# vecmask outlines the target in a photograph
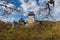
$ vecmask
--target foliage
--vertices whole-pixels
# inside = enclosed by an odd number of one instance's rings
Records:
[[[25,28],[22,28],[22,26],[16,27],[15,28],[10,27],[9,29],[7,27],[4,29],[4,27],[0,29],[0,40],[60,40],[60,25],[59,25],[60,23],[59,22],[49,22],[49,21],[43,21],[43,22],[40,22],[40,24],[36,24],[31,27],[25,27]],[[10,29],[11,31],[9,31]],[[8,29],[8,30],[7,29]]]

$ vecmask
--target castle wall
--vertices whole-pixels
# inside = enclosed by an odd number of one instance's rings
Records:
[[[29,16],[28,21],[28,23],[33,23],[34,21],[34,16]]]

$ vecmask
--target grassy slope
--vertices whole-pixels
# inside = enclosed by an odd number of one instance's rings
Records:
[[[32,27],[21,28],[19,27],[13,28],[9,28],[7,31],[6,29],[8,28],[3,29],[5,28],[0,29],[0,40],[60,40],[60,22],[56,22],[46,21],[41,21],[43,22],[36,23],[33,25],[32,26]],[[9,30],[12,29],[11,31]]]

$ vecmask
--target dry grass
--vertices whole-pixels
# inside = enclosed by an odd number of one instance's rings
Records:
[[[39,22],[38,24],[38,22],[33,25],[32,27],[28,27],[22,28],[21,26],[14,28],[13,29],[12,28],[13,27],[9,28],[10,29],[7,28],[4,29],[4,26],[1,30],[0,28],[0,40],[60,40],[60,22],[53,22],[49,21],[51,22],[47,21],[43,21]],[[10,31],[9,31],[11,28],[12,29],[12,30]],[[7,31],[6,29],[8,29]]]

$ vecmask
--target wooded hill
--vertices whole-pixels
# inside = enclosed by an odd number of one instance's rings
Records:
[[[11,27],[7,28],[9,27],[5,25],[7,24],[3,22],[1,23],[0,21],[0,40],[60,40],[60,22],[46,21],[39,21],[41,22],[37,22],[31,25],[33,26],[29,27],[31,26],[23,28],[21,27],[23,26],[18,26],[17,28],[17,26],[13,28]],[[3,25],[4,25],[4,26],[3,27]]]

